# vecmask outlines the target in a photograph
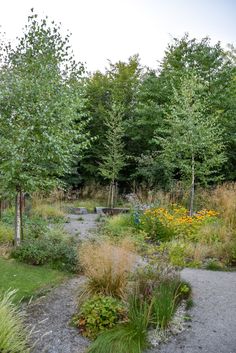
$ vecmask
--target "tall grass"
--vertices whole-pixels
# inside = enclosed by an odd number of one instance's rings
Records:
[[[177,291],[178,286],[176,282],[172,281],[168,281],[166,282],[160,283],[154,294],[152,304],[153,323],[158,327],[162,329],[166,328],[170,322],[176,310],[178,302],[177,303],[178,293],[178,289]]]
[[[210,194],[209,197],[210,195],[208,202],[211,204],[212,208],[213,208],[219,211],[221,216],[224,220],[227,225],[235,229],[236,225],[236,183],[226,183],[216,187]]]
[[[115,245],[110,242],[104,241],[100,243],[86,243],[82,245],[79,252],[80,262],[84,270],[84,273],[87,277],[87,281],[84,290],[84,295],[103,294],[108,296],[123,297],[127,284],[130,271],[132,270],[137,259],[132,243],[124,241],[119,245]]]
[[[150,310],[150,305],[146,301],[142,301],[136,296],[134,295],[129,298],[129,313],[128,318],[129,322],[125,324],[120,325],[111,330],[105,332],[98,336],[98,338],[93,342],[88,351],[90,353],[140,353],[147,347],[147,328],[149,323],[151,311]]]
[[[0,244],[12,244],[14,236],[14,231],[13,227],[5,223],[1,222],[0,223]]]
[[[16,291],[7,291],[0,299],[0,353],[30,353],[27,343],[27,337],[26,330],[23,325],[23,317],[21,313],[17,308],[12,302],[12,299]]]
[[[45,203],[41,203],[39,204],[34,206],[32,210],[32,215],[39,217],[41,217],[47,220],[63,220],[65,216],[65,214],[63,210],[61,209],[59,205],[55,204],[56,205],[50,205]]]

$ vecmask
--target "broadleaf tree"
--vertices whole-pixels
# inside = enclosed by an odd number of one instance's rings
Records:
[[[207,98],[204,94],[204,83],[193,73],[182,78],[181,85],[179,90],[173,89],[174,93],[170,104],[168,108],[167,118],[168,130],[166,138],[154,137],[158,144],[161,143],[163,150],[160,157],[160,161],[162,161],[168,170],[172,172],[173,177],[177,174],[181,179],[191,184],[190,193],[190,202],[189,211],[192,216],[194,209],[194,198],[196,182],[207,184],[215,179],[220,177],[219,169],[225,161],[223,137],[223,132],[216,114],[209,114]]]
[[[123,111],[122,107],[118,104],[113,103],[108,113],[104,118],[104,122],[106,129],[106,137],[104,143],[104,153],[102,157],[102,161],[99,168],[100,172],[104,179],[109,180],[110,186],[109,191],[108,202],[108,206],[112,208],[114,207],[114,199],[116,187],[116,183],[120,172],[125,164],[124,145],[123,141],[124,133],[124,129],[122,117],[123,117]]]
[[[29,18],[22,37],[14,48],[8,44],[1,47],[0,90],[0,177],[0,181],[4,188],[15,193],[16,197],[16,220],[15,245],[19,244],[21,239],[20,200],[20,193],[54,187],[58,184],[60,177],[69,171],[73,159],[86,146],[88,138],[83,133],[86,122],[82,118],[80,113],[84,105],[82,88],[78,89],[78,83],[84,70],[82,64],[76,64],[71,53],[68,34],[63,38],[60,33],[60,28],[53,23],[49,23],[47,19],[39,20],[33,12]]]

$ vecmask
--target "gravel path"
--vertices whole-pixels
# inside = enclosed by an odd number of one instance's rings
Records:
[[[97,214],[84,214],[82,215],[68,214],[69,222],[65,224],[65,230],[72,235],[78,238],[79,239],[85,239],[91,236],[96,229],[99,223],[95,220],[97,220],[98,216]]]
[[[173,338],[166,344],[161,346],[157,349],[149,350],[145,353],[236,353],[236,272],[215,272],[202,270],[184,269],[181,274],[183,279],[191,283],[193,290],[193,297],[195,305],[191,311],[192,321],[189,328],[182,333]],[[88,341],[79,335],[76,329],[69,326],[70,318],[76,310],[76,292],[83,279],[81,278],[73,278],[55,289],[48,295],[35,301],[27,307],[28,323],[33,327],[35,332],[33,340],[38,340],[36,345],[31,353],[84,353],[88,345]],[[89,237],[97,227],[96,214],[87,214],[82,216],[74,215],[69,215],[70,222],[65,225],[66,230],[79,239],[85,239]],[[83,221],[77,219],[83,216]]]
[[[42,297],[30,304],[27,309],[27,320],[30,327],[33,328],[34,334],[32,337],[32,342],[37,342],[31,353],[84,353],[89,342],[86,339],[79,335],[77,330],[69,325],[72,316],[76,311],[76,293],[80,284],[82,283],[83,279],[81,278],[73,278],[55,289],[51,293],[45,297]]]
[[[182,278],[191,283],[193,290],[193,298],[195,304],[191,311],[192,322],[190,328],[174,338],[168,343],[157,349],[149,350],[148,353],[236,353],[236,272],[217,272],[201,270],[186,269],[182,271]]]

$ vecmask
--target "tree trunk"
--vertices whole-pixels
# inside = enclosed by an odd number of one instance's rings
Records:
[[[21,190],[20,195],[20,222],[21,232],[21,236],[20,237],[22,241],[24,238],[23,224],[23,220],[24,204],[24,194]]]
[[[191,185],[190,202],[190,208],[189,213],[191,217],[193,215],[194,205],[195,188],[195,162],[194,155],[192,155],[192,180]]]
[[[20,245],[21,237],[21,220],[20,203],[20,193],[21,192],[17,191],[15,205],[16,210],[15,213],[15,239],[14,244],[15,248],[16,246]]]
[[[107,207],[110,207],[111,203],[111,182],[109,185],[108,199],[107,203]]]
[[[2,214],[3,204],[2,199],[0,199],[0,221],[2,218]]]
[[[114,180],[112,180],[111,187],[111,206],[109,207],[114,208],[114,189],[115,185]]]

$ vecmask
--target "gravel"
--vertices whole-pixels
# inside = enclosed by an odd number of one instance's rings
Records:
[[[33,330],[33,334],[31,340],[35,345],[31,353],[84,353],[88,344],[88,340],[87,340],[78,334],[78,330],[70,325],[70,323],[72,316],[76,311],[77,304],[76,303],[76,295],[79,285],[82,285],[83,277],[79,278],[73,278],[55,289],[45,297],[41,297],[29,305],[26,309],[27,321],[29,328]]]
[[[236,272],[217,272],[202,270],[184,269],[181,274],[183,279],[191,283],[193,290],[193,299],[195,304],[190,313],[192,320],[187,326],[185,331],[171,338],[167,343],[146,351],[146,353],[236,353]],[[38,340],[31,353],[84,353],[89,343],[90,342],[78,334],[78,331],[69,324],[72,316],[76,311],[76,292],[79,286],[82,284],[83,278],[73,278],[55,289],[45,297],[40,298],[32,303],[26,308],[29,326],[34,329],[34,334],[31,341]],[[83,216],[83,221],[77,219],[81,217],[77,215],[69,215],[70,222],[65,225],[66,230],[79,239],[85,239],[92,235],[97,226],[96,218],[97,214],[88,214]]]
[[[98,222],[97,221],[98,215],[96,214],[85,214],[81,215],[69,214],[68,217],[68,223],[66,223],[64,227],[67,232],[79,239],[83,240],[93,236],[94,231],[96,230],[98,226]]]
[[[184,269],[182,272],[182,278],[191,283],[193,290],[193,299],[195,304],[190,312],[192,321],[187,329],[182,333],[174,337],[166,344],[154,349],[146,351],[149,353],[236,353],[236,272],[217,272],[202,270]]]

